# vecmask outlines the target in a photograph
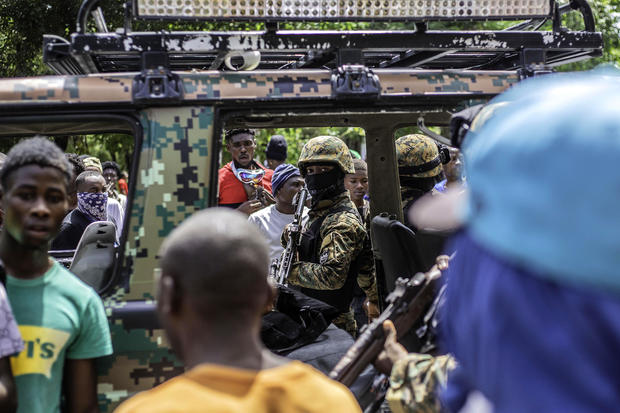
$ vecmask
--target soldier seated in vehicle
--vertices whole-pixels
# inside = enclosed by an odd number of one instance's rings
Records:
[[[116,413],[165,412],[221,412],[322,413],[332,411],[342,413],[360,412],[359,406],[348,389],[305,364],[276,356],[264,348],[259,337],[261,315],[274,301],[274,290],[267,278],[269,258],[267,245],[255,227],[240,213],[221,208],[199,211],[175,229],[163,243],[160,252],[161,273],[157,303],[158,314],[172,346],[188,369],[186,373],[170,380],[125,402],[117,409]]]
[[[232,157],[232,161],[220,168],[218,174],[219,184],[218,205],[233,208],[249,215],[268,205],[275,202],[271,194],[271,182],[273,171],[265,167],[253,159],[256,146],[255,131],[250,129],[234,129],[226,132],[225,137],[226,147]],[[242,181],[244,171],[262,169],[264,174],[260,181],[253,186]]]
[[[60,231],[52,243],[52,250],[68,250],[76,248],[87,226],[91,223],[97,221],[105,221],[108,219],[107,214],[107,208],[108,196],[105,190],[105,180],[99,172],[93,171],[85,171],[76,178],[75,183],[77,191],[78,207],[65,216],[60,229]]]
[[[61,397],[63,393],[66,412],[97,412],[97,383],[94,359],[111,354],[112,350],[107,318],[100,299],[95,292],[48,255],[49,243],[59,229],[67,208],[67,190],[73,173],[62,151],[50,141],[42,138],[34,138],[21,142],[12,148],[0,173],[0,178],[4,192],[2,200],[5,212],[5,224],[0,235],[0,256],[6,275],[7,292],[26,348],[11,360],[18,392],[18,413],[54,413],[60,411]]]
[[[301,175],[299,169],[290,164],[282,164],[275,169],[272,179],[272,190],[274,194],[276,203],[270,206],[253,213],[248,220],[258,228],[269,244],[271,260],[279,259],[283,251],[281,243],[281,238],[282,232],[287,225],[293,222],[295,210],[293,204],[294,196],[299,193],[305,184]],[[307,211],[304,209],[304,216],[307,217]]]
[[[407,216],[407,212],[413,203],[427,193],[431,192],[434,186],[445,178],[441,165],[447,161],[445,154],[439,152],[438,145],[429,137],[420,134],[404,135],[396,140],[396,150],[399,172],[399,177],[401,189],[401,196],[404,212],[404,221],[407,226],[412,226]]]
[[[356,281],[366,294],[369,305],[374,309],[378,300],[374,271],[374,263],[372,252],[368,247],[368,234],[363,222],[344,185],[345,175],[355,173],[353,162],[349,150],[344,142],[338,138],[329,136],[321,136],[309,140],[303,147],[298,164],[312,198],[308,221],[303,229],[299,251],[299,261],[294,263],[289,274],[288,283],[299,286],[304,294],[320,300],[337,308],[341,313],[333,324],[356,336],[356,325],[351,306]]]

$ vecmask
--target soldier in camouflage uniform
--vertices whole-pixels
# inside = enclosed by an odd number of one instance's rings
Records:
[[[303,147],[298,164],[312,198],[312,202],[308,220],[302,233],[299,251],[299,261],[293,264],[288,279],[289,284],[299,286],[306,295],[316,298],[337,308],[341,313],[333,323],[355,336],[356,326],[351,307],[355,282],[365,291],[368,301],[376,305],[378,300],[374,272],[374,263],[371,249],[365,247],[368,235],[363,222],[344,186],[345,173],[355,173],[352,159],[346,144],[336,137],[321,136],[312,139]]]
[[[405,224],[411,226],[407,216],[407,211],[415,201],[433,189],[434,185],[441,181],[445,178],[441,164],[449,162],[449,158],[443,150],[440,152],[438,145],[430,138],[420,134],[404,135],[396,140],[396,152],[398,164],[401,189],[401,196],[404,213]]]

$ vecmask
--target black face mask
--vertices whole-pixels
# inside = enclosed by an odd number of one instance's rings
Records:
[[[304,179],[309,192],[312,197],[312,206],[314,207],[319,201],[331,198],[345,191],[344,182],[344,174],[340,169],[335,167],[331,170],[322,174],[306,175]]]

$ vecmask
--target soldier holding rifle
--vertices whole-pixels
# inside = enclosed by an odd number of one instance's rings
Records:
[[[320,300],[337,308],[341,313],[333,324],[355,335],[356,330],[355,321],[350,307],[353,295],[353,287],[356,281],[367,294],[370,309],[376,309],[377,297],[372,251],[364,247],[367,234],[363,222],[351,200],[344,185],[345,174],[355,173],[351,155],[345,143],[337,137],[321,136],[312,139],[303,147],[298,164],[312,198],[309,219],[302,232],[298,254],[299,260],[292,265],[287,282],[300,287],[302,292],[309,296]]]

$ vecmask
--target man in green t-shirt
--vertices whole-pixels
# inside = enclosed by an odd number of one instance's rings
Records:
[[[18,391],[18,413],[59,413],[62,393],[66,412],[98,412],[94,359],[112,353],[109,329],[101,300],[93,290],[48,256],[49,243],[57,233],[67,209],[67,191],[72,174],[63,152],[50,141],[42,138],[33,138],[21,142],[12,148],[0,172],[0,181],[4,190],[2,204],[5,214],[4,227],[0,235],[0,257],[7,275],[6,285],[8,294],[25,346],[23,351],[10,359]]]

